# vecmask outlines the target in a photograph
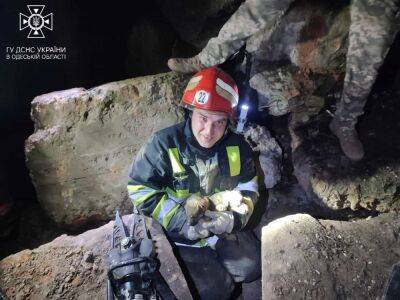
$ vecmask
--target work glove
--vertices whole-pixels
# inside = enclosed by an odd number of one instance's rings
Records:
[[[196,240],[206,238],[210,236],[210,232],[205,226],[205,222],[206,222],[202,217],[197,223],[196,225],[192,226],[190,226],[187,221],[180,232],[186,239],[192,240]]]
[[[211,232],[215,234],[231,233],[234,227],[235,221],[235,217],[233,212],[229,211],[224,211],[220,212],[216,211],[206,211],[205,216],[210,218],[210,220],[208,221],[204,221],[203,227],[207,229]]]

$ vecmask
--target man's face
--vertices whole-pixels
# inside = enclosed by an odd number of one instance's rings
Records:
[[[224,135],[228,120],[228,114],[224,112],[209,111],[200,109],[194,109],[191,120],[191,125],[193,133],[197,141],[202,147],[206,148],[210,148],[216,144],[222,137]]]

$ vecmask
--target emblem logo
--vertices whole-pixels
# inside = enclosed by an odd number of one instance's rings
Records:
[[[45,38],[42,29],[44,28],[53,31],[53,13],[48,14],[44,16],[42,15],[45,5],[27,5],[30,15],[28,16],[24,14],[20,13],[19,16],[19,27],[20,31],[21,31],[29,27],[30,31],[27,37],[30,38]]]

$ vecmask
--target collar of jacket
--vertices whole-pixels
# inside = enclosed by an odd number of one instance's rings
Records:
[[[220,147],[222,142],[231,134],[228,125],[223,136],[213,147],[209,148],[205,148],[200,145],[193,134],[191,127],[191,118],[189,117],[186,121],[184,128],[184,134],[186,141],[185,154],[190,161],[190,158],[195,159],[194,155],[202,159],[207,159],[214,156],[218,151]]]

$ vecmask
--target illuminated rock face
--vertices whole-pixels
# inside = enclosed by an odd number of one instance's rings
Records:
[[[178,106],[187,77],[166,73],[158,75],[143,77],[105,84],[88,90],[81,88],[77,88],[38,96],[33,100],[31,114],[35,124],[35,132],[26,141],[25,150],[27,163],[36,191],[38,200],[49,216],[59,224],[69,228],[78,227],[92,221],[102,221],[110,219],[116,209],[129,210],[131,205],[127,199],[126,186],[128,170],[137,152],[145,141],[156,131],[183,120],[183,113]]]
[[[400,253],[400,242],[398,238],[400,225],[400,219],[398,214],[388,213],[375,218],[350,222],[319,220],[305,214],[292,215],[278,219],[263,227],[262,234],[262,287],[263,299],[378,299],[383,295],[385,282],[389,276],[392,265],[398,262]]]

